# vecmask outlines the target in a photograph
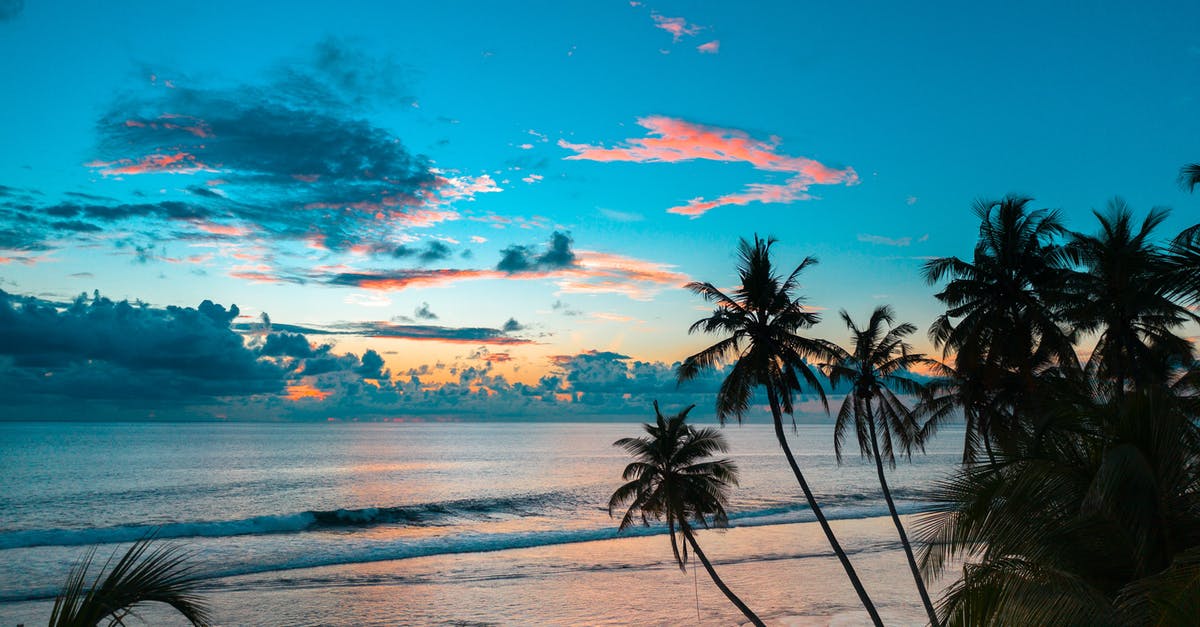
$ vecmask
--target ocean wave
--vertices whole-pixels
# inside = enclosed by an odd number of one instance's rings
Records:
[[[8,531],[0,533],[0,550],[46,546],[72,546],[132,542],[152,534],[161,539],[277,534],[389,524],[402,524],[408,526],[450,526],[466,520],[484,520],[504,516],[535,516],[552,509],[572,508],[579,504],[579,496],[561,492],[554,492],[491,498],[466,499],[401,506],[315,510],[274,515],[263,515],[236,520],[171,522],[158,525],[140,524],[78,529],[57,528]]]
[[[217,579],[274,572],[435,556],[529,548],[629,537],[653,536],[667,533],[666,526],[632,527],[618,533],[614,524],[601,527],[497,533],[452,533],[439,536],[384,541],[351,539],[323,547],[322,551],[245,563],[200,566],[202,579]],[[367,510],[337,510],[329,512],[307,512],[290,516],[258,517],[240,521],[100,529],[72,532],[74,536],[53,538],[54,530],[22,532],[16,534],[45,534],[56,545],[63,545],[66,538],[77,544],[130,542],[141,538],[146,530],[159,529],[158,537],[174,537],[232,535],[302,531],[319,524],[317,514],[322,514],[328,526],[370,524],[365,521],[396,515],[396,510],[413,508],[371,508]],[[812,521],[816,519],[806,505],[798,504],[738,512],[730,516],[730,527],[756,527]],[[887,507],[881,502],[860,501],[855,504],[822,508],[830,520],[862,519],[887,516]],[[5,603],[52,598],[58,590],[44,589],[11,590],[0,590],[0,603]],[[920,512],[925,505],[916,502],[897,503],[899,514]],[[796,555],[753,556],[744,559],[773,559],[805,557]],[[0,534],[0,542],[13,544],[12,539],[1,537],[15,534]],[[472,503],[470,507],[485,508],[483,503]],[[861,550],[875,550],[879,547],[857,547]],[[35,536],[27,535],[26,543]],[[430,504],[444,507],[448,504]]]

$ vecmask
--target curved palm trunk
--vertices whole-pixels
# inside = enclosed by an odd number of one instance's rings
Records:
[[[869,400],[867,404],[868,421],[872,450],[881,487],[893,522],[896,528],[905,553],[920,596],[932,626],[939,627],[940,624],[931,600],[927,591],[908,538],[900,520],[886,480],[884,469],[877,442],[873,413]]]
[[[786,458],[801,488],[810,507],[827,538],[828,542],[837,556],[860,599],[876,627],[882,627],[883,624],[875,607],[847,556],[833,532],[800,469],[787,443],[782,420],[782,413],[776,393],[773,389],[767,386],[768,397],[774,421],[775,431]]]
[[[681,520],[680,527],[685,538],[691,545],[695,554],[700,560],[711,578],[717,586],[734,605],[757,627],[765,627],[763,621],[725,585],[699,546],[690,527],[686,522]]]
[[[686,572],[685,562],[680,553],[676,537],[676,532],[673,518],[668,517],[668,526],[672,550],[677,564],[682,572]]]

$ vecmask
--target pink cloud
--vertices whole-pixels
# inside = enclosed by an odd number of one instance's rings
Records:
[[[629,139],[621,146],[609,148],[601,145],[577,144],[559,140],[558,145],[576,153],[565,159],[606,162],[675,163],[697,160],[748,163],[758,170],[790,174],[783,184],[753,183],[740,192],[726,195],[714,199],[694,198],[684,205],[669,208],[667,212],[696,217],[716,207],[727,205],[745,205],[751,202],[788,203],[812,198],[807,189],[814,184],[856,184],[859,178],[852,168],[837,169],[804,157],[791,156],[778,152],[780,138],[772,137],[768,140],[755,139],[744,131],[702,125],[663,116],[650,116],[638,119],[638,124],[647,129],[647,137]]]
[[[712,54],[716,54],[719,52],[720,44],[720,40],[714,40],[697,46],[697,50],[702,53]]]
[[[671,33],[673,37],[673,41],[678,42],[685,35],[692,36],[700,32],[703,28],[696,25],[688,23],[684,17],[668,17],[653,12],[651,16],[655,23],[655,27]]]
[[[87,167],[100,169],[101,174],[107,176],[132,175],[152,173],[190,174],[202,171],[214,172],[217,171],[199,162],[194,155],[184,152],[180,152],[172,154],[153,154],[137,159],[120,159],[112,162],[94,161],[86,163]]]
[[[234,225],[230,225],[202,222],[196,222],[195,224],[198,229],[204,232],[216,235],[220,235],[238,237],[248,235],[250,231],[247,228]]]

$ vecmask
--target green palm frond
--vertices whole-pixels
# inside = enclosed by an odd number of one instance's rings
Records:
[[[197,591],[199,581],[195,569],[188,561],[191,556],[175,545],[155,545],[153,538],[147,537],[131,545],[120,558],[114,553],[88,586],[96,549],[90,550],[72,569],[64,586],[55,600],[49,623],[53,627],[92,627],[105,621],[112,625],[123,624],[122,619],[146,603],[162,603],[171,606],[194,625],[205,626],[213,623],[206,603]],[[117,562],[109,569],[113,559]]]

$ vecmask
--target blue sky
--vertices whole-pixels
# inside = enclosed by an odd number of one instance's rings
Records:
[[[940,309],[917,269],[930,256],[969,255],[977,225],[969,209],[973,200],[1020,192],[1064,213],[1070,228],[1092,231],[1091,213],[1119,194],[1135,208],[1174,207],[1163,236],[1196,222],[1200,200],[1174,184],[1179,166],[1196,160],[1200,136],[1200,7],[1193,3],[926,3],[922,5],[799,3],[302,3],[104,4],[2,0],[0,4],[0,108],[0,288],[10,295],[61,304],[84,292],[145,303],[146,352],[168,350],[180,325],[197,324],[269,380],[261,386],[213,386],[198,398],[151,401],[137,388],[97,395],[99,372],[220,379],[104,349],[59,342],[60,359],[31,360],[47,344],[30,335],[69,325],[117,335],[106,306],[24,329],[30,347],[1,356],[16,382],[75,376],[76,386],[28,390],[11,404],[11,415],[61,416],[85,401],[117,417],[292,417],[631,412],[657,394],[687,397],[670,383],[670,365],[704,345],[685,331],[704,307],[679,285],[693,279],[729,284],[738,237],[774,234],[781,266],[819,256],[804,285],[812,304],[832,314],[813,333],[840,342],[845,334],[833,313],[842,307],[861,317],[883,301],[924,330]],[[263,353],[270,334],[302,333],[313,347],[305,357]],[[203,300],[240,311],[231,319],[197,315]]]

